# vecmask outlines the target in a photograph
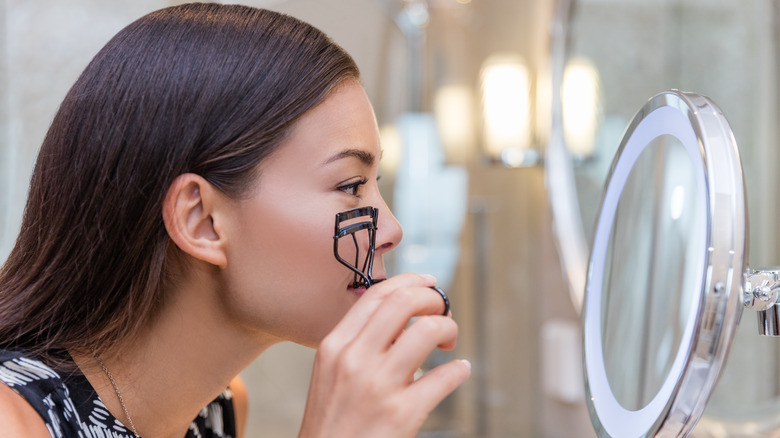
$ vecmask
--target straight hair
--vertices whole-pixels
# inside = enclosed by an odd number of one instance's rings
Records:
[[[0,348],[23,351],[55,367],[73,366],[69,351],[105,351],[140,330],[155,314],[165,300],[166,283],[172,281],[170,265],[177,251],[167,234],[162,217],[162,202],[174,178],[189,171],[201,176],[230,197],[241,198],[254,186],[259,164],[281,144],[295,122],[347,79],[359,80],[359,71],[352,58],[321,31],[295,18],[272,11],[236,5],[193,3],[163,9],[142,17],[119,32],[92,60],[64,99],[41,146],[34,169],[20,233],[0,275]]]

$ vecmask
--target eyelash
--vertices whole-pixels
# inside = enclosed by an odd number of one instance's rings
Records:
[[[360,197],[359,190],[360,186],[365,185],[369,180],[365,178],[361,180],[353,183],[343,185],[338,187],[338,189],[348,194],[353,196]]]

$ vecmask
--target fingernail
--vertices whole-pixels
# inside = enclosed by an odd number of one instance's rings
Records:
[[[431,281],[435,284],[436,282],[436,277],[432,276],[434,275],[426,274],[422,274],[422,276]]]
[[[469,360],[464,359],[459,360],[466,366],[468,370],[471,370],[471,364]]]

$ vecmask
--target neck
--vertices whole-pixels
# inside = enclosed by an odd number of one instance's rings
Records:
[[[166,296],[166,304],[157,316],[140,335],[125,343],[117,356],[109,351],[100,356],[102,361],[113,376],[134,425],[141,436],[181,438],[202,408],[212,401],[227,387],[233,378],[267,348],[281,340],[249,331],[231,321],[221,309],[216,288],[203,276],[180,283],[181,287]],[[74,359],[114,417],[129,428],[129,422],[114,388],[96,359],[88,354],[74,355]]]

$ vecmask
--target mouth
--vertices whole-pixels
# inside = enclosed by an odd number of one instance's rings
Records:
[[[347,289],[349,292],[358,296],[362,296],[366,291],[369,286],[368,287],[364,285],[355,286],[354,283],[350,283],[347,287]],[[373,284],[375,284],[385,280],[387,278],[384,278],[374,279]]]
[[[363,295],[366,291],[368,289],[364,286],[357,287],[354,287],[350,284],[351,285],[347,286],[347,290],[351,293],[358,296],[358,297]]]

